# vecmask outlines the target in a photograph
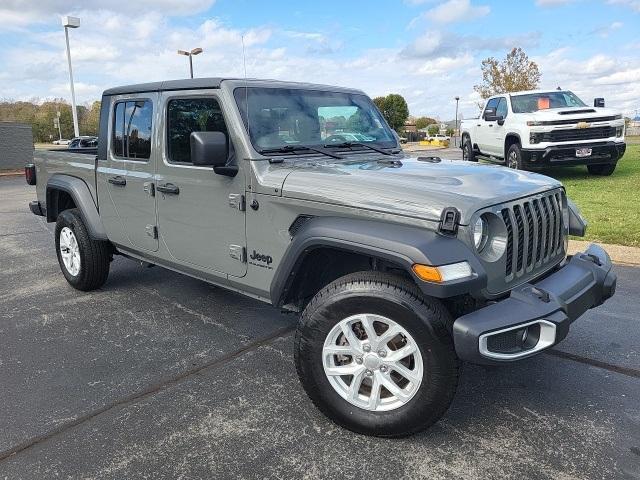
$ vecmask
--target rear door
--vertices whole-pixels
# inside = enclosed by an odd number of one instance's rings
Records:
[[[196,131],[221,131],[229,137],[223,109],[224,103],[215,91],[210,94],[196,91],[192,92],[162,92],[164,147],[158,162],[157,177],[157,195],[160,239],[166,247],[171,258],[189,266],[237,277],[244,276],[247,270],[244,198],[245,188],[244,169],[240,168],[235,178],[217,174],[209,166],[194,166],[191,161],[190,134]],[[241,160],[235,158],[233,142],[229,140],[230,152],[227,165],[236,164]]]
[[[158,250],[158,243],[154,181],[156,162],[156,149],[152,148],[154,122],[158,93],[146,93],[139,96],[118,97],[113,100],[110,111],[109,144],[106,161],[98,161],[97,180],[100,202],[100,214],[110,239],[114,243],[137,250],[152,251]]]

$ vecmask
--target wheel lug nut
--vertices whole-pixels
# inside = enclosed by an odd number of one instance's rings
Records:
[[[365,372],[366,376],[372,376],[373,374],[374,373],[370,370],[368,370]]]
[[[356,363],[358,364],[362,364],[363,362],[363,358],[358,356],[358,357],[355,358]]]
[[[371,346],[367,344],[366,343],[363,347],[363,350],[366,352],[370,352],[371,350]]]
[[[386,357],[386,351],[384,350],[379,350],[378,353],[379,356],[382,357]]]
[[[380,366],[380,371],[384,373],[386,373],[388,369],[389,368],[385,365],[381,365],[383,366]]]

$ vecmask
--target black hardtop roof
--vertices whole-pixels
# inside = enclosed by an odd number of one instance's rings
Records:
[[[107,96],[125,94],[151,92],[173,90],[201,89],[208,88],[219,88],[223,78],[195,78],[193,79],[187,79],[171,80],[129,85],[116,87],[105,90],[103,95]]]
[[[171,80],[121,86],[108,89],[103,92],[103,96],[108,96],[139,93],[165,91],[199,89],[218,89],[223,81],[234,81],[240,84],[249,83],[260,85],[264,84],[302,88],[313,88],[330,89],[336,91],[362,93],[358,90],[349,88],[315,84],[300,82],[291,82],[275,80],[259,79],[252,78],[246,79],[227,77],[215,77],[211,78],[202,78]]]

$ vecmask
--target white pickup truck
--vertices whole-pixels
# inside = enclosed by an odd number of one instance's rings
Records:
[[[463,159],[476,162],[479,157],[504,164],[510,168],[534,170],[557,165],[586,165],[590,174],[597,175],[611,175],[615,169],[617,162],[624,154],[626,147],[624,136],[624,120],[621,113],[604,107],[604,99],[594,99],[594,107],[589,107],[572,92],[564,90],[510,92],[493,96],[486,101],[480,118],[464,120],[461,125]]]

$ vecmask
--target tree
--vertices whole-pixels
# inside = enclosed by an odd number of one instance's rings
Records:
[[[450,137],[454,136],[455,132],[454,128],[449,127],[449,128],[446,129],[446,135]]]
[[[529,59],[527,55],[521,48],[517,47],[512,49],[503,61],[499,61],[492,57],[486,59],[482,61],[482,84],[474,86],[474,90],[484,99],[496,94],[525,90],[531,90],[537,88],[541,76],[537,64]]]
[[[436,124],[438,122],[434,119],[429,117],[422,116],[424,117],[418,117],[415,121],[416,128],[420,130],[421,129],[427,128],[428,125]]]
[[[433,136],[439,133],[440,129],[438,125],[434,124],[428,126],[428,132],[429,136]]]
[[[376,105],[391,128],[395,129],[398,133],[402,132],[405,122],[409,116],[408,106],[406,101],[400,94],[390,94],[385,97],[377,97],[373,100]]]
[[[79,127],[82,135],[97,135],[98,133],[101,102],[99,101],[94,101],[91,106],[83,111],[79,121]]]

